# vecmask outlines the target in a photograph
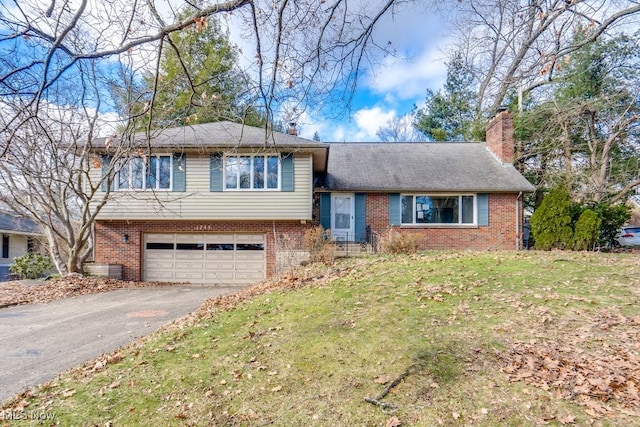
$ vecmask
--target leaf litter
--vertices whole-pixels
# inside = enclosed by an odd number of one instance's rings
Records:
[[[514,342],[509,350],[499,355],[503,362],[501,371],[507,375],[512,382],[522,381],[549,392],[557,398],[571,401],[585,407],[585,411],[590,417],[597,419],[613,415],[616,409],[630,416],[640,416],[640,360],[638,356],[640,347],[640,316],[628,316],[609,310],[605,310],[589,317],[583,326],[576,328],[574,333],[543,340],[519,341]]]

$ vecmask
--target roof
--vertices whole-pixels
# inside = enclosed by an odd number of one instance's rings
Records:
[[[0,212],[0,233],[21,234],[41,234],[41,231],[38,225],[33,221],[31,219],[18,217],[8,213]]]
[[[328,144],[311,140],[294,135],[273,131],[269,131],[262,127],[255,127],[227,121],[198,124],[152,131],[150,141],[148,141],[146,133],[142,132],[134,134],[131,142],[133,147],[145,147],[149,144],[151,148],[157,149],[184,150],[204,150],[211,151],[227,148],[272,148],[299,151],[312,152],[314,159],[314,168],[324,170],[328,148]],[[96,138],[92,143],[92,149],[99,152],[103,152],[111,146],[117,145],[119,139],[108,137]]]
[[[510,164],[503,164],[487,149],[485,143],[432,143],[331,143],[327,171],[324,186],[327,190],[342,191],[360,191],[411,192],[418,191],[441,192],[532,192],[536,189]]]

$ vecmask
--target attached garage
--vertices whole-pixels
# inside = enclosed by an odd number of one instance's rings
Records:
[[[179,233],[148,233],[144,235],[143,280],[152,281],[187,282],[202,284],[245,284],[263,280],[266,276],[266,239],[264,233],[249,234],[245,233],[197,233],[193,234]]]

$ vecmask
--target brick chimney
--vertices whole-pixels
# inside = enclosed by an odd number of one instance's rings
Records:
[[[297,136],[298,134],[298,132],[297,127],[295,122],[290,122],[289,125],[287,132],[290,135]]]
[[[499,111],[494,118],[488,123],[486,130],[486,147],[503,163],[513,164],[514,159],[514,140],[513,119],[510,113],[506,110]]]

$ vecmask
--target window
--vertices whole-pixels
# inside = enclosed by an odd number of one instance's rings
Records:
[[[401,195],[401,220],[402,224],[475,224],[475,195],[467,195],[435,196],[424,195]]]
[[[9,258],[9,236],[7,235],[3,235],[2,238],[2,254],[1,252],[2,258]]]
[[[129,189],[171,189],[172,175],[172,155],[155,155],[147,157],[133,157],[125,161],[119,171],[118,178],[116,181],[118,189],[122,190]]]
[[[275,155],[246,155],[244,156],[226,156],[224,159],[224,189],[229,190],[258,190],[271,189],[276,190],[280,188],[280,182],[281,164],[279,156]]]

